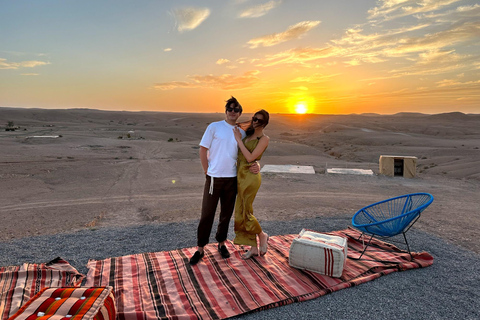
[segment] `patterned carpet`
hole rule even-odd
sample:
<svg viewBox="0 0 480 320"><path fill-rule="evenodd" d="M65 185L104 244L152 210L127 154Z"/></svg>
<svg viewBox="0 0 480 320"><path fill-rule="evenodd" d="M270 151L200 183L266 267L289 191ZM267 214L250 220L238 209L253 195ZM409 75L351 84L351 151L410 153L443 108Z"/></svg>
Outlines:
<svg viewBox="0 0 480 320"><path fill-rule="evenodd" d="M279 306L295 302L317 298L328 293L360 284L394 272L430 266L433 262L433 257L425 252L413 254L414 260L410 262L410 256L393 245L377 240L373 240L373 245L359 261L348 259L341 278L333 278L312 272L295 269L289 266L288 255L291 242L298 235L271 236L267 255L247 260L241 260L241 248L229 243L228 248L232 255L229 259L222 259L216 249L216 244L211 244L205 247L205 257L194 267L188 263L196 248L187 248L170 251L138 254L101 260L89 260L86 286L114 286L118 320L167 319L197 318L208 319L224 319L241 314ZM359 236L358 231L351 228L328 233L348 238L348 256L354 258L359 256L363 248L362 242L356 240Z"/></svg>

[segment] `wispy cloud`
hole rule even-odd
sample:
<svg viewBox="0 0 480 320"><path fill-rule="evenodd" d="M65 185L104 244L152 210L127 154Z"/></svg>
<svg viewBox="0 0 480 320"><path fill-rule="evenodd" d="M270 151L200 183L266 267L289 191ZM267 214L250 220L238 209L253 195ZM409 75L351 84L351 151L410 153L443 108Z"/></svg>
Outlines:
<svg viewBox="0 0 480 320"><path fill-rule="evenodd" d="M199 87L198 85L193 83L182 81L171 81L167 82L154 84L153 88L161 90L171 90L179 88L194 88Z"/></svg>
<svg viewBox="0 0 480 320"><path fill-rule="evenodd" d="M198 27L201 23L207 19L210 14L210 9L206 8L186 7L181 8L173 9L172 13L176 21L177 30L180 32L189 31L194 29Z"/></svg>
<svg viewBox="0 0 480 320"><path fill-rule="evenodd" d="M25 52L13 51L1 50L0 53L5 53L9 55L18 56L37 56L41 57L43 56L47 56L47 54L43 53L39 53Z"/></svg>
<svg viewBox="0 0 480 320"><path fill-rule="evenodd" d="M348 58L344 63L349 66L355 66L367 63L380 63L396 58L403 58L414 63L421 60L423 54L430 54L434 52L447 51L459 44L478 44L480 32L480 22L478 18L480 11L480 5L459 7L441 12L431 12L415 16L420 23L405 22L403 27L392 29L375 27L374 32L369 33L363 29L367 29L368 25L354 27L347 30L342 38L330 41L337 48L338 58ZM423 1L420 8L414 12L425 12L429 10L436 10L457 1L439 1L434 3L430 1ZM382 12L387 12L412 1L392 0L390 1L383 1ZM431 73L438 73L440 69L436 68ZM412 10L407 10L409 15L412 15ZM374 27L373 23L370 27Z"/></svg>
<svg viewBox="0 0 480 320"><path fill-rule="evenodd" d="M411 35L421 30L429 27L429 24L424 23L411 26L405 26L400 28L376 32L371 34L365 33L363 29L359 28L352 28L347 30L342 38L338 39L332 40L332 45L336 47L340 55L339 58L347 58L346 65L353 66L360 65L366 63L378 63L387 61L393 57L405 56L405 53L398 49L401 45L416 38Z"/></svg>
<svg viewBox="0 0 480 320"><path fill-rule="evenodd" d="M411 15L435 11L463 0L424 0L420 1L416 0L379 0L380 5L368 11L370 20L381 22L387 21Z"/></svg>
<svg viewBox="0 0 480 320"><path fill-rule="evenodd" d="M37 76L40 74L36 73L23 73L20 75L25 76Z"/></svg>
<svg viewBox="0 0 480 320"><path fill-rule="evenodd" d="M401 55L409 53L436 50L447 47L451 47L455 44L477 39L480 34L480 21L468 22L464 24L453 27L453 28L426 35L421 37L412 37L404 39L398 46L384 51L388 55Z"/></svg>
<svg viewBox="0 0 480 320"><path fill-rule="evenodd" d="M234 4L242 4L249 1L251 0L232 0Z"/></svg>
<svg viewBox="0 0 480 320"><path fill-rule="evenodd" d="M257 18L263 16L268 13L268 12L281 4L281 0L271 0L269 2L251 7L242 11L239 15L240 18Z"/></svg>
<svg viewBox="0 0 480 320"><path fill-rule="evenodd" d="M379 58L376 53L367 53L359 54L361 53L357 53L353 54L350 54L350 56L356 56L356 57L350 60L348 60L344 62L347 66L356 66L360 65L364 63L378 63L387 61L387 60Z"/></svg>
<svg viewBox="0 0 480 320"><path fill-rule="evenodd" d="M10 69L29 68L33 68L39 66L50 64L50 62L38 61L34 60L30 61L14 62L8 62L7 59L0 58L0 69Z"/></svg>
<svg viewBox="0 0 480 320"><path fill-rule="evenodd" d="M395 28L389 28L392 24L377 25L376 20L371 20L363 25L350 27L341 38L331 40L322 47L316 48L298 48L268 55L256 62L257 67L268 67L283 64L296 64L306 67L319 67L318 59L325 59L324 65L342 63L347 67L353 67L365 64L376 64L389 63L384 70L384 75L363 80L375 80L397 78L410 75L430 75L463 70L469 65L471 70L480 68L475 62L478 56L459 55L454 49L458 46L469 45L478 46L480 37L480 5L459 6L455 8L446 7L460 1L458 0L423 0L419 3L411 0L382 0L377 8L370 11L370 19L381 17L397 17L401 13L410 18L399 20ZM273 45L280 42L286 32L250 40L249 44L253 47ZM401 9L406 6L415 6L415 10L406 8ZM393 69L391 63L395 63L397 67Z"/></svg>
<svg viewBox="0 0 480 320"><path fill-rule="evenodd" d="M218 59L216 62L216 64L220 65L225 64L230 62L230 60L226 59Z"/></svg>
<svg viewBox="0 0 480 320"><path fill-rule="evenodd" d="M362 28L358 27L351 28L346 31L342 38L331 40L335 45L348 46L353 46L357 49L360 48L368 50L371 49L376 49L397 44L403 37L407 37L409 33L410 33L424 29L431 25L427 23L410 26L405 26L400 28L381 31L376 31L376 33L366 34Z"/></svg>
<svg viewBox="0 0 480 320"><path fill-rule="evenodd" d="M272 66L280 64L299 64L311 67L311 62L319 59L332 57L341 54L342 50L341 48L333 47L327 47L323 48L298 48L292 49L275 54L271 55L267 55L264 62L257 63L257 66L261 66L266 67Z"/></svg>
<svg viewBox="0 0 480 320"><path fill-rule="evenodd" d="M411 59L413 63L401 68L393 69L388 71L387 75L373 78L363 79L363 81L381 80L404 77L407 76L419 76L445 74L446 73L464 71L469 71L474 63L480 59L480 55L475 55L459 54L453 50L434 50L421 53L415 59Z"/></svg>
<svg viewBox="0 0 480 320"><path fill-rule="evenodd" d="M415 15L416 18L420 20L422 19L426 19L438 21L440 19L445 22L457 23L457 22L467 18L472 18L477 19L480 12L480 5L478 4L472 5L460 6L454 9L443 12L437 12L427 13Z"/></svg>
<svg viewBox="0 0 480 320"><path fill-rule="evenodd" d="M252 87L260 81L257 76L260 72L257 70L253 70L247 72L240 76L230 75L232 74L225 74L217 76L213 75L199 75L189 76L187 77L193 81L189 82L175 81L155 84L153 88L161 90L170 90L178 88L197 88L202 87L215 88L225 90L238 90Z"/></svg>
<svg viewBox="0 0 480 320"><path fill-rule="evenodd" d="M412 89L404 88L397 90L362 94L352 97L356 99L365 99L388 98L396 98L413 99L419 97L430 97L433 99L442 99L446 97L451 97L455 95L461 94L464 99L469 100L473 97L478 97L479 96L477 92L480 92L480 80L475 81L461 82L454 80L444 80L436 83L436 86L432 87L420 87Z"/></svg>
<svg viewBox="0 0 480 320"><path fill-rule="evenodd" d="M462 82L455 79L445 79L436 83L438 88L439 89L433 89L431 90L440 94L444 94L461 93L463 97L461 97L456 100L469 100L475 97L478 99L480 90L480 80L475 80Z"/></svg>
<svg viewBox="0 0 480 320"><path fill-rule="evenodd" d="M408 75L412 75L439 74L453 71L457 72L468 67L472 62L478 60L479 56L457 54L454 50L435 50L430 52L420 53L418 61L414 64L401 69L391 71L392 73L396 73Z"/></svg>
<svg viewBox="0 0 480 320"><path fill-rule="evenodd" d="M310 76L298 77L294 79L290 80L290 82L299 82L316 83L320 83L324 82L333 77L340 75L340 73L334 74L321 74L317 73Z"/></svg>
<svg viewBox="0 0 480 320"><path fill-rule="evenodd" d="M172 48L166 48L162 51L167 52L173 51L172 50Z"/></svg>
<svg viewBox="0 0 480 320"><path fill-rule="evenodd" d="M292 87L291 89L295 90L308 91L309 89L309 88L304 86L301 86L297 87Z"/></svg>
<svg viewBox="0 0 480 320"><path fill-rule="evenodd" d="M444 79L444 80L437 82L438 87L443 87L448 86L459 85L462 83L457 80L449 79Z"/></svg>
<svg viewBox="0 0 480 320"><path fill-rule="evenodd" d="M288 27L286 31L280 33L276 33L252 39L253 40L248 41L248 45L250 45L250 48L256 48L260 46L267 47L276 45L280 43L299 38L306 34L309 31L314 28L322 22L320 21L304 21Z"/></svg>

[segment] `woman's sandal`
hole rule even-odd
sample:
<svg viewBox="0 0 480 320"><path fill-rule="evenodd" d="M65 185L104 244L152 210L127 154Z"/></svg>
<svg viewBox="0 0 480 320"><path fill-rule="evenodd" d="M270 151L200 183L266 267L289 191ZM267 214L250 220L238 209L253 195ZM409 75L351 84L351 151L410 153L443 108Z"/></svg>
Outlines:
<svg viewBox="0 0 480 320"><path fill-rule="evenodd" d="M258 256L258 250L255 254L251 249L246 252L246 253L242 255L242 259L246 260L251 258L253 256Z"/></svg>
<svg viewBox="0 0 480 320"><path fill-rule="evenodd" d="M267 238L264 244L260 244L259 249L260 251L259 252L260 256L262 256L266 254L268 250L268 246L269 236L267 233Z"/></svg>

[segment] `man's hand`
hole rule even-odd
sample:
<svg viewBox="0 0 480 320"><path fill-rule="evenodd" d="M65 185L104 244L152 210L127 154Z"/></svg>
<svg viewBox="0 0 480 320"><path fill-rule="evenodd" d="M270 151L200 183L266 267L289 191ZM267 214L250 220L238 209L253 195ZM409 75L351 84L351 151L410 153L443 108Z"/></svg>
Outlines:
<svg viewBox="0 0 480 320"><path fill-rule="evenodd" d="M260 171L260 165L258 161L255 161L254 163L250 165L249 170L250 172L254 174L258 174Z"/></svg>
<svg viewBox="0 0 480 320"><path fill-rule="evenodd" d="M208 166L208 149L202 146L200 146L199 151L199 155L202 167L205 174L205 175L207 174Z"/></svg>

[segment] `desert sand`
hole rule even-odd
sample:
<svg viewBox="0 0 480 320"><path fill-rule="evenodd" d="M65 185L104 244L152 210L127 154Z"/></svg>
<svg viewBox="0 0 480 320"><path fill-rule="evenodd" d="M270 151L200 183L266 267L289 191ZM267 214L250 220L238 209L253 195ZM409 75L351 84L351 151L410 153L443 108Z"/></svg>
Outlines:
<svg viewBox="0 0 480 320"><path fill-rule="evenodd" d="M204 178L198 155L198 144L206 127L210 122L224 119L224 114L129 112L112 112L83 109L57 110L0 108L0 220L0 240L17 239L37 235L46 235L83 229L174 222L194 221L199 219ZM272 114L266 133L272 140L260 164L288 164L313 166L316 174L263 173L263 182L254 205L255 214L260 221L284 221L318 217L351 217L359 209L369 204L392 197L413 192L430 192L435 199L414 227L480 254L480 221L478 199L480 188L480 116L455 113L432 115L405 113L393 115L288 115ZM380 155L414 156L418 158L416 178L411 179L379 175L378 163ZM327 174L325 168L347 168L370 169L376 174L371 176ZM19 129L5 132L4 127L11 120ZM252 114L243 114L240 119L247 120Z"/></svg>

